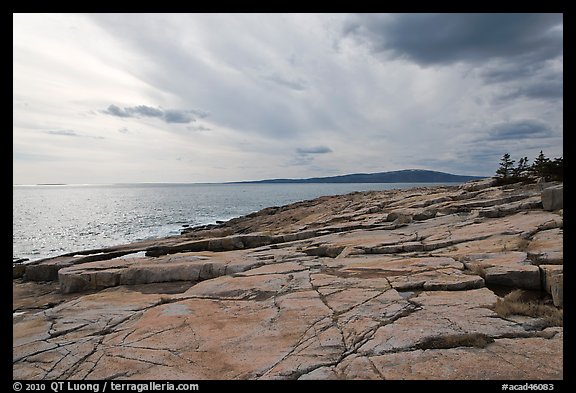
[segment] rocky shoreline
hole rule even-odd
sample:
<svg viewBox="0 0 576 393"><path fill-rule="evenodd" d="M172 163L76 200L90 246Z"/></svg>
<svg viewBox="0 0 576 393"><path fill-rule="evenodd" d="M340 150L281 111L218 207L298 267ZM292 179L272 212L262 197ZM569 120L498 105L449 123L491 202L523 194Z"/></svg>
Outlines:
<svg viewBox="0 0 576 393"><path fill-rule="evenodd" d="M214 226L186 229L180 236L73 253L30 263L13 264L13 379L466 379L563 380L563 183L496 185L489 179L461 185L358 193L320 198L280 207L273 207Z"/></svg>

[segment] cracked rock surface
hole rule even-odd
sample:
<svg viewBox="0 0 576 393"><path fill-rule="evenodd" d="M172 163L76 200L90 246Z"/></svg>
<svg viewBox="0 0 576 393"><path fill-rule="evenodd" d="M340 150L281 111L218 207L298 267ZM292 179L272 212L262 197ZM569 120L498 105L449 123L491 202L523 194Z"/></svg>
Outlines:
<svg viewBox="0 0 576 393"><path fill-rule="evenodd" d="M563 379L563 327L540 323L539 316L499 315L493 307L504 294L518 288L545 292L549 303L562 307L563 211L542 209L541 190L532 185L493 186L489 180L460 185L359 193L315 199L281 207L268 208L221 225L188 230L180 236L69 254L17 267L13 284L13 378L18 379L532 379Z"/></svg>

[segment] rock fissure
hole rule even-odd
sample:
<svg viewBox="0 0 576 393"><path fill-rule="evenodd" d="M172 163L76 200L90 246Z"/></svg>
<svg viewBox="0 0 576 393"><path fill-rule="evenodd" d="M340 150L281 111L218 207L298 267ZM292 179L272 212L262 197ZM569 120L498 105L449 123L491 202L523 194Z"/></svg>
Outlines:
<svg viewBox="0 0 576 393"><path fill-rule="evenodd" d="M272 370L284 361L293 355L298 353L302 351L301 346L313 340L317 339L316 335L312 335L311 337L307 337L310 335L310 330L313 330L315 333L315 325L325 319L327 317L322 317L311 324L302 334L297 340L291 349L278 360L264 371L256 375L256 379L262 378Z"/></svg>
<svg viewBox="0 0 576 393"><path fill-rule="evenodd" d="M410 315L415 312L419 311L420 307L415 307L411 304L407 304L397 313L390 318L382 321L379 321L376 325L362 333L358 338L353 344L350 349L346 351L343 355L345 357L357 353L360 348L369 341L373 339L375 334L380 328L394 323L402 318L406 317Z"/></svg>
<svg viewBox="0 0 576 393"><path fill-rule="evenodd" d="M105 355L103 351L98 358L94 361L92 366L86 373L86 379L91 379L90 376L90 374L96 370L99 362L104 356ZM55 379L57 379L61 378L61 376L59 376Z"/></svg>
<svg viewBox="0 0 576 393"><path fill-rule="evenodd" d="M128 360L140 362L147 363L153 366L164 366L168 365L166 363L156 362L146 359L135 357L131 357L124 354L117 354L116 356L120 358L126 359Z"/></svg>
<svg viewBox="0 0 576 393"><path fill-rule="evenodd" d="M381 380L386 380L386 378L376 366L369 356L364 357L367 359L370 365L371 369L375 374L379 376Z"/></svg>
<svg viewBox="0 0 576 393"><path fill-rule="evenodd" d="M66 379L70 379L73 374L77 369L78 367L84 363L86 359L87 359L91 356L97 351L99 346L102 344L103 338L102 336L96 343L94 343L93 347L90 351L75 362L64 370L61 374L61 378L62 377Z"/></svg>

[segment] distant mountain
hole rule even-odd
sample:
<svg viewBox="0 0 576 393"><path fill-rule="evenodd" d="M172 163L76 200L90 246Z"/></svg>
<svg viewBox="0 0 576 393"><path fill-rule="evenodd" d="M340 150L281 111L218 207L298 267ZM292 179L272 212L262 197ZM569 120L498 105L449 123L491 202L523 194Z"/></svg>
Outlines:
<svg viewBox="0 0 576 393"><path fill-rule="evenodd" d="M236 183L251 184L257 183L262 184L287 183L436 183L459 182L466 182L472 180L484 179L486 177L460 175L456 175L442 172L416 169L403 170L366 174L352 174L328 177L322 177L302 179L274 179L255 181L236 182Z"/></svg>

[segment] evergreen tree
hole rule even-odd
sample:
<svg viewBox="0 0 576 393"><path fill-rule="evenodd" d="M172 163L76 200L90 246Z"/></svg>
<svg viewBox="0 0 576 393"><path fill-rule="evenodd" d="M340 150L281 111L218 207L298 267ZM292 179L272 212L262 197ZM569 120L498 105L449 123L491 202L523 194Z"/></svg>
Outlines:
<svg viewBox="0 0 576 393"><path fill-rule="evenodd" d="M522 180L526 178L528 173L529 168L528 163L528 158L526 157L522 157L524 158L520 158L518 162L517 167L512 170L512 176L518 179L518 180Z"/></svg>
<svg viewBox="0 0 576 393"><path fill-rule="evenodd" d="M548 174L550 180L559 181L563 181L563 158L561 157L559 158L554 158L554 160L548 162L547 171L547 176Z"/></svg>
<svg viewBox="0 0 576 393"><path fill-rule="evenodd" d="M542 177L546 178L549 174L548 172L550 160L544 155L542 150L541 150L537 158L535 159L533 164L530 169L533 174L538 177Z"/></svg>
<svg viewBox="0 0 576 393"><path fill-rule="evenodd" d="M494 177L499 185L509 184L524 181L532 181L536 178L544 178L545 181L563 181L563 157L555 158L552 160L546 157L541 149L539 154L535 159L533 165L528 165L528 158L524 157L520 158L516 167L514 167L515 161L510 159L510 154L505 153L501 159L499 168L498 168Z"/></svg>
<svg viewBox="0 0 576 393"><path fill-rule="evenodd" d="M506 153L502 157L499 168L496 172L496 178L502 181L507 181L510 177L512 175L512 171L514 163L514 162L515 161L510 159L510 154Z"/></svg>

